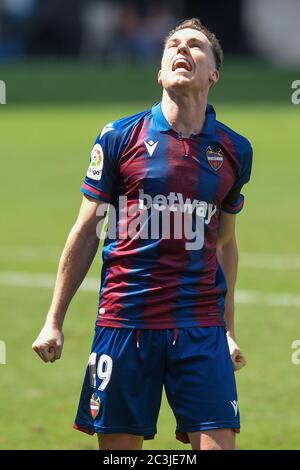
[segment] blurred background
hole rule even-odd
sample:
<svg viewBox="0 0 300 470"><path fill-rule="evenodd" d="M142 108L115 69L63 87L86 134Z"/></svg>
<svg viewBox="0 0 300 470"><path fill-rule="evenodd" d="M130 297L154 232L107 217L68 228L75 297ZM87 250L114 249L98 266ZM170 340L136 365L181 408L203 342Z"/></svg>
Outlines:
<svg viewBox="0 0 300 470"><path fill-rule="evenodd" d="M56 101L85 101L152 100L158 95L155 85L156 71L153 66L158 67L162 50L162 43L166 34L177 22L186 17L199 16L203 22L216 33L222 44L226 57L223 85L229 84L224 94L222 87L216 88L216 97L225 100L261 100L286 99L289 92L286 80L291 78L287 70L300 67L300 30L298 26L300 15L300 2L296 0L232 0L229 4L220 0L191 2L187 0L178 2L162 0L133 0L127 1L73 0L0 0L0 53L1 79L8 82L7 97L10 103ZM271 77L278 82L272 86L267 82ZM251 87L244 85L250 76ZM275 67L286 70L273 73ZM131 74L130 69L135 68L135 74Z"/></svg>
<svg viewBox="0 0 300 470"><path fill-rule="evenodd" d="M220 82L212 91L210 101L215 107L219 119L248 137L255 149L252 179L245 189L246 205L237 222L240 263L236 300L237 308L237 338L248 359L248 366L237 374L243 428L237 442L239 449L300 449L299 400L300 365L292 358L294 341L300 339L299 315L300 311L299 184L300 170L298 137L300 125L300 107L291 103L292 82L300 79L300 0L284 0L179 1L13 0L0 0L0 80L6 84L6 105L0 105L1 224L0 237L0 339L6 347L6 360L0 360L0 449L96 449L96 440L71 429L75 414L93 334L101 260L99 253L81 290L71 304L65 326L66 341L63 358L55 364L42 364L31 350L31 344L42 325L49 305L59 257L68 233L76 217L81 199L79 189L88 165L90 152L96 137L106 123L149 107L161 98L161 90L156 81L164 36L179 20L195 16L216 33L224 49L225 59ZM187 449L174 439L175 422L164 397L156 439L145 444L146 449Z"/></svg>

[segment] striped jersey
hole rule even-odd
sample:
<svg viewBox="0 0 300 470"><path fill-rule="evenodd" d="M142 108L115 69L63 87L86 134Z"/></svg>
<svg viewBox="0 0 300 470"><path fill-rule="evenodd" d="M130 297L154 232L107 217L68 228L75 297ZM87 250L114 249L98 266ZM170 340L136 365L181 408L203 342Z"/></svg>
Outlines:
<svg viewBox="0 0 300 470"><path fill-rule="evenodd" d="M92 149L89 166L81 189L86 195L109 204L108 225L102 253L103 260L97 320L99 326L158 329L199 326L223 326L226 289L226 280L216 255L216 246L219 221L221 210L236 215L243 207L244 197L241 193L242 186L249 181L252 163L252 149L248 140L218 121L212 105L207 106L204 125L200 134L192 134L188 139L173 130L164 115L159 101L150 109L108 124L103 128Z"/></svg>

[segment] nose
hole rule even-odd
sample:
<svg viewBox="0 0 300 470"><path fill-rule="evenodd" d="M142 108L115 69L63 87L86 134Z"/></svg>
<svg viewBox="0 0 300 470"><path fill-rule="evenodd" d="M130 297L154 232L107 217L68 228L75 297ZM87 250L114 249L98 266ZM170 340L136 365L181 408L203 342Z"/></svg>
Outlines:
<svg viewBox="0 0 300 470"><path fill-rule="evenodd" d="M177 53L182 52L186 54L190 53L189 52L189 48L186 42L183 42L179 44L177 48Z"/></svg>

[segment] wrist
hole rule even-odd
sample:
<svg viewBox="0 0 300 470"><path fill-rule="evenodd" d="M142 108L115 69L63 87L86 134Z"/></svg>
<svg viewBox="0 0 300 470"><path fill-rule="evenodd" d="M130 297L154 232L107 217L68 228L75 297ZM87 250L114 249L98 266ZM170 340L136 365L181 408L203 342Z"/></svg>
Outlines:
<svg viewBox="0 0 300 470"><path fill-rule="evenodd" d="M45 322L45 326L48 327L58 330L62 331L63 327L63 320L59 319L56 318L50 315L49 315L46 320Z"/></svg>
<svg viewBox="0 0 300 470"><path fill-rule="evenodd" d="M229 337L235 340L235 335L234 330L227 330L226 333L227 337Z"/></svg>

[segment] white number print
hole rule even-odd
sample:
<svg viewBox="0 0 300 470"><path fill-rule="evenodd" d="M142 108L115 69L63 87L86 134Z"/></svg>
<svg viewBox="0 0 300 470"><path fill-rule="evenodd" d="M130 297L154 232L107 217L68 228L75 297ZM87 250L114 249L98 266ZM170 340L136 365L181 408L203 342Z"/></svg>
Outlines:
<svg viewBox="0 0 300 470"><path fill-rule="evenodd" d="M96 353L92 352L90 356L88 361L90 376L90 384L92 388L96 388L96 373L101 382L98 388L100 391L104 391L108 384L110 380L112 372L113 364L112 358L104 353L99 357L98 366L96 366L97 357Z"/></svg>
<svg viewBox="0 0 300 470"><path fill-rule="evenodd" d="M90 383L91 387L95 389L96 387L96 360L97 356L94 352L90 354L89 361L88 361L90 377Z"/></svg>
<svg viewBox="0 0 300 470"><path fill-rule="evenodd" d="M102 383L100 385L98 389L102 391L105 389L108 384L110 380L113 366L113 362L110 356L104 354L100 356L97 369L97 374L100 379L102 379Z"/></svg>

